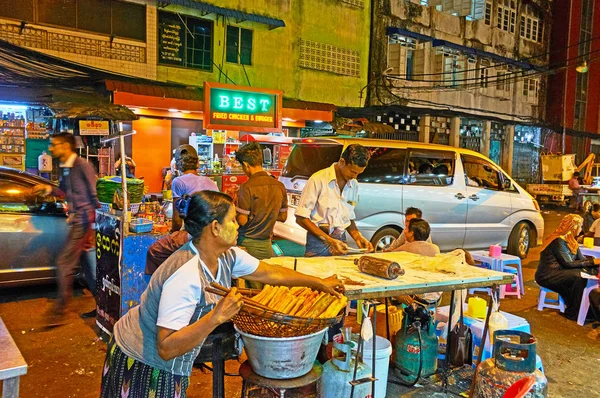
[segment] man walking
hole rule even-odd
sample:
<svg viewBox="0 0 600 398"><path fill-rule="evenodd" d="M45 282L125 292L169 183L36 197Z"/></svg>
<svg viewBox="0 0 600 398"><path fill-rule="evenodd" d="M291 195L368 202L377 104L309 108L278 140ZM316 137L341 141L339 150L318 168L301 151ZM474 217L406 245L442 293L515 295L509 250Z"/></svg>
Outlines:
<svg viewBox="0 0 600 398"><path fill-rule="evenodd" d="M34 186L32 190L33 194L46 196L52 193L56 196L65 196L68 203L69 214L67 219L68 227L68 233L66 242L57 260L57 266L59 297L50 315L50 324L57 324L62 323L68 302L72 295L73 278L78 267L81 256L93 243L93 232L92 225L95 219L95 210L98 206L95 182L96 178L94 169L90 164L75 153L75 140L72 134L63 132L52 136L49 148L52 156L60 161L60 169L59 188L55 188L50 185L42 184ZM95 269L83 269L89 289L95 297ZM94 311L83 315L94 316ZM87 263L87 268L92 268L93 264Z"/></svg>
<svg viewBox="0 0 600 398"><path fill-rule="evenodd" d="M238 162L242 165L242 169L249 179L240 186L237 205L237 220L240 226L237 244L245 248L249 254L259 259L266 259L273 256L271 236L276 221L285 222L288 210L287 193L284 185L265 171L262 166L263 162L263 154L261 146L257 143L250 143L239 148L235 155ZM250 282L252 288L261 288L260 283Z"/></svg>
<svg viewBox="0 0 600 398"><path fill-rule="evenodd" d="M296 212L296 220L299 225L307 230L306 257L340 255L348 252L349 247L345 244L347 231L359 247L372 253L374 247L359 231L356 226L354 209L358 200L358 184L356 177L363 172L367 165L370 155L366 148L358 144L352 144L345 149L340 160L329 167L313 174L308 181L302 193Z"/></svg>

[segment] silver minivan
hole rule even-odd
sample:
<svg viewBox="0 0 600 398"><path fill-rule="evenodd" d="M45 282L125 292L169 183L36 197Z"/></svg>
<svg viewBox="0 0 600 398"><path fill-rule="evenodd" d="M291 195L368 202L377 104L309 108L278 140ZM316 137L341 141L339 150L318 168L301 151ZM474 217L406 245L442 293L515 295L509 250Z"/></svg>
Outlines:
<svg viewBox="0 0 600 398"><path fill-rule="evenodd" d="M423 211L423 218L430 223L433 242L444 252L461 247L468 249L484 249L493 244L500 244L508 253L524 258L531 247L541 244L544 230L544 222L537 202L499 167L486 157L474 151L446 146L413 142L347 138L305 138L296 140L285 167L279 179L286 186L290 208L286 223L276 223L274 234L304 245L306 240L306 231L295 223L295 209L306 182L313 173L329 166L339 159L344 148L352 143L358 143L368 148L372 156L366 169L359 177L359 199L356 209L356 223L360 231L379 251L389 244L401 233L404 226L404 208L417 207Z"/></svg>

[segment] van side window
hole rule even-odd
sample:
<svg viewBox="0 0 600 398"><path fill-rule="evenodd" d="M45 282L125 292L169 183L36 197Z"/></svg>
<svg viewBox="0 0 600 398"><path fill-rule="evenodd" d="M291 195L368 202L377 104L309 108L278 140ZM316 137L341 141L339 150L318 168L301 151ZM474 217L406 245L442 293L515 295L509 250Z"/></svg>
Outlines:
<svg viewBox="0 0 600 398"><path fill-rule="evenodd" d="M462 155L463 165L465 172L465 182L468 187L476 187L491 190L501 190L500 177L498 169L491 163L483 159L468 155Z"/></svg>
<svg viewBox="0 0 600 398"><path fill-rule="evenodd" d="M357 179L359 182L389 184L404 184L404 166L406 158L406 149L379 147L366 147L372 155L364 172L359 175Z"/></svg>
<svg viewBox="0 0 600 398"><path fill-rule="evenodd" d="M444 186L451 185L454 177L455 161L455 153L452 151L434 151L430 150L412 149L410 153L408 164L408 173L405 178L407 184L426 186Z"/></svg>

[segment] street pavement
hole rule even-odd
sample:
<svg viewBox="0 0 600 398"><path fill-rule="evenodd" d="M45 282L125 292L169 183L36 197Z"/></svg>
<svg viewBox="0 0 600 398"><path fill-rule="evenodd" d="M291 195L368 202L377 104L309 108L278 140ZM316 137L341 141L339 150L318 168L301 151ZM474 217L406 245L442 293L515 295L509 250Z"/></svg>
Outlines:
<svg viewBox="0 0 600 398"><path fill-rule="evenodd" d="M93 308L93 299L86 290L78 289L73 300L66 325L53 328L45 327L44 312L50 308L51 300L55 295L55 286L40 286L0 291L0 315L29 365L28 374L21 378L21 397L59 398L72 397L98 397L106 344L100 337L93 319L81 319L78 315ZM527 319L531 325L532 334L538 339L538 353L541 357L549 383L549 397L600 397L600 383L597 378L600 373L600 323L588 324L582 327L563 317L555 310L537 311L537 299L539 290L534 280L540 249L535 247L523 263L523 268L526 292L523 298L507 297L500 302L502 310ZM212 375L195 368L192 375L188 392L189 398L204 398L212 396ZM545 233L549 234L555 229L561 219L567 212L563 209L544 209L543 214L546 224ZM229 375L226 379L226 397L237 397L241 396L241 378ZM418 387L406 395L404 389L390 383L388 387L388 397L409 396L418 396ZM239 366L238 361L227 361L226 372L236 374ZM305 392L295 396L307 396ZM295 395L287 393L287 398Z"/></svg>

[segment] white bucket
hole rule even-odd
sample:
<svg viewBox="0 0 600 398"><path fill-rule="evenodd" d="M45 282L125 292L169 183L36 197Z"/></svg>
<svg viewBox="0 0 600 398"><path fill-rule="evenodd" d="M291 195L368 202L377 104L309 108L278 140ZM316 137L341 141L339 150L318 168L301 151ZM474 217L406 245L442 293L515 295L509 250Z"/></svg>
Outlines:
<svg viewBox="0 0 600 398"><path fill-rule="evenodd" d="M380 336L376 336L376 346L375 359L376 361L375 378L379 379L375 383L375 394L374 398L385 398L386 396L389 367L390 357L392 353L392 346L390 341ZM364 342L363 353L363 360L370 368L372 365L372 355L373 343L370 339L369 341Z"/></svg>

